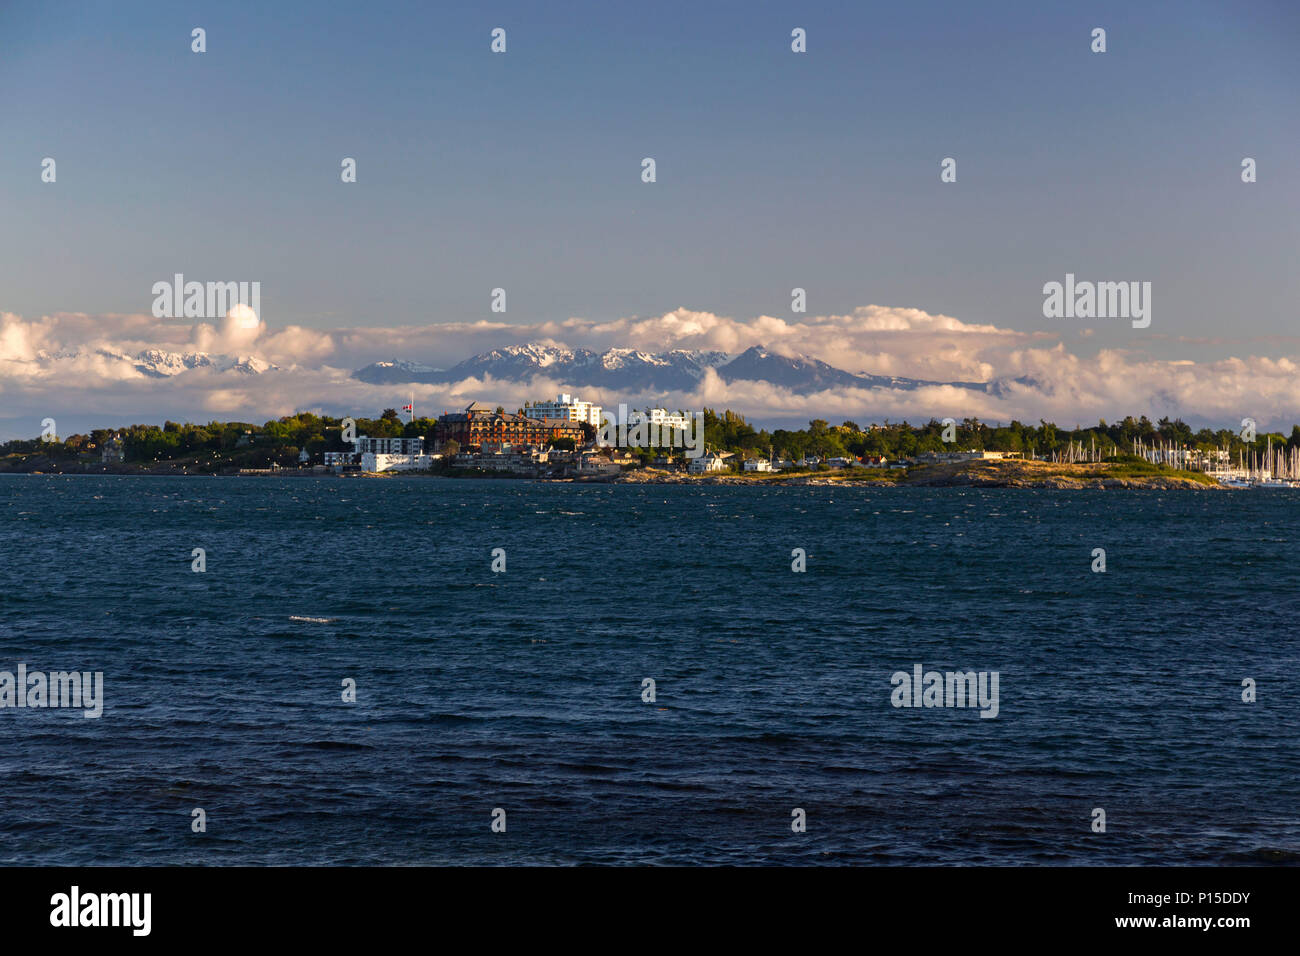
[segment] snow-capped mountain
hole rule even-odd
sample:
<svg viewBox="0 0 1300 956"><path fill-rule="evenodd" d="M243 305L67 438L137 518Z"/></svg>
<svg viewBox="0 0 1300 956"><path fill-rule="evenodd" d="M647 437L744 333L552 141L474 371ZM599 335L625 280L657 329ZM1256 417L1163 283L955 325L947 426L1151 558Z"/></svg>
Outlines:
<svg viewBox="0 0 1300 956"><path fill-rule="evenodd" d="M803 394L840 388L855 388L913 390L927 386L945 385L988 392L993 383L971 382L941 382L892 376L883 376L864 372L852 373L838 369L821 361L803 356L789 357L777 355L760 346L754 346L718 370L720 375L727 382L742 380L766 382L786 387L797 393Z"/></svg>
<svg viewBox="0 0 1300 956"><path fill-rule="evenodd" d="M200 351L182 353L165 351L157 349L147 349L130 359L138 372L154 377L170 377L197 369L210 369L219 373L232 372L248 375L258 375L270 371L276 371L278 367L256 356L215 355Z"/></svg>
<svg viewBox="0 0 1300 956"><path fill-rule="evenodd" d="M599 353L586 349L568 349L532 344L494 349L469 358L444 371L403 361L378 362L353 372L355 378L371 384L394 384L413 383L436 384L488 377L498 380L524 382L540 376L560 381L574 387L631 388L662 391L692 389L708 368L717 367L730 359L726 352L683 350L654 353L631 349L610 349Z"/></svg>
<svg viewBox="0 0 1300 956"><path fill-rule="evenodd" d="M192 369L212 367L214 363L209 355L203 352L176 353L155 349L148 349L133 357L123 355L115 356L132 362L137 370L144 374L156 377L171 377Z"/></svg>
<svg viewBox="0 0 1300 956"><path fill-rule="evenodd" d="M864 387L861 377L836 368L818 360L802 357L790 357L775 355L759 345L747 350L719 369L719 374L726 382L743 381L759 381L777 385L801 392L813 392L839 388Z"/></svg>
<svg viewBox="0 0 1300 956"><path fill-rule="evenodd" d="M247 375L258 375L279 368L256 356L216 355L201 351L173 352L160 349L147 349L133 355L122 351L99 348L95 349L67 349L37 352L36 358L42 365L76 361L92 358L100 362L107 361L120 364L144 375L155 378L171 378L190 371L208 369L218 373L232 372Z"/></svg>
<svg viewBox="0 0 1300 956"><path fill-rule="evenodd" d="M442 370L419 363L395 360L375 362L353 373L353 377L370 384L391 384L426 383L441 380Z"/></svg>
<svg viewBox="0 0 1300 956"><path fill-rule="evenodd" d="M467 359L444 371L405 361L378 362L353 372L354 377L370 384L444 384L473 378L525 383L540 376L573 388L606 388L625 393L649 393L692 390L709 369L715 369L724 382L753 381L785 387L798 394L850 388L907 390L942 384L988 392L1003 388L1001 383L958 382L942 383L922 380L848 372L812 358L781 356L757 345L734 357L721 351L678 350L656 353L615 347L601 352L530 344L490 350Z"/></svg>

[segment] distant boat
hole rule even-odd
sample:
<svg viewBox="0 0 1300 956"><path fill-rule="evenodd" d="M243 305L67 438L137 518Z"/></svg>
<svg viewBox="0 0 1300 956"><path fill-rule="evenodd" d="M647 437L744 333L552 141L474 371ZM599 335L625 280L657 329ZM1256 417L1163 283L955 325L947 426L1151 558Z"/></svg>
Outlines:
<svg viewBox="0 0 1300 956"><path fill-rule="evenodd" d="M1270 490L1283 489L1292 489L1300 487L1300 483L1293 481L1277 478L1222 477L1217 480L1226 487L1248 489L1266 489Z"/></svg>

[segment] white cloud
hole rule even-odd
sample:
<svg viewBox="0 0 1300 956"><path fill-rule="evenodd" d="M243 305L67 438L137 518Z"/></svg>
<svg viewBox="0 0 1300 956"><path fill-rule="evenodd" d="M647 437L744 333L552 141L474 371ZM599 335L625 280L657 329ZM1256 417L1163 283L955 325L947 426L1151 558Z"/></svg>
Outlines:
<svg viewBox="0 0 1300 956"><path fill-rule="evenodd" d="M1300 363L1295 356L1229 356L1202 362L1163 360L1121 349L1103 349L1086 358L1068 350L1061 335L1023 332L910 309L868 305L845 315L737 318L679 308L658 316L513 325L489 321L323 331L300 326L247 327L232 315L215 324L156 319L148 315L59 313L34 320L0 312L0 437L34 436L44 415L106 425L138 421L214 417L258 421L304 409L370 415L414 395L418 412L436 414L477 400L511 407L579 384L543 377L526 384L469 379L449 385L373 386L352 379L351 371L378 359L404 358L444 368L472 355L502 345L538 342L575 348L700 349L737 353L759 344L778 354L803 354L848 371L945 381L1001 381L999 395L939 385L905 392L847 388L804 396L767 383L727 382L710 372L695 390L664 396L665 403L681 408L729 407L759 422L789 424L815 417L867 420L942 417L1035 421L1042 417L1066 426L1130 414L1167 415L1231 426L1250 414L1266 427L1287 427L1300 419ZM259 375L218 366L188 368L162 378L138 370L134 356L147 349L261 360L277 368ZM581 388L584 396L610 404L642 398Z"/></svg>

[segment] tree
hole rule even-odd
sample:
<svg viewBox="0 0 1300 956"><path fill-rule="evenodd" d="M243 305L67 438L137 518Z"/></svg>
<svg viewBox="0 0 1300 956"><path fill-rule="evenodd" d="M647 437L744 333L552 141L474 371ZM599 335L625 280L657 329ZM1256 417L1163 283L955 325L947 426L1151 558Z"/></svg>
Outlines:
<svg viewBox="0 0 1300 956"><path fill-rule="evenodd" d="M1058 440L1056 424L1048 423L1040 419L1041 431L1040 433L1042 442L1047 449L1053 450L1057 447Z"/></svg>

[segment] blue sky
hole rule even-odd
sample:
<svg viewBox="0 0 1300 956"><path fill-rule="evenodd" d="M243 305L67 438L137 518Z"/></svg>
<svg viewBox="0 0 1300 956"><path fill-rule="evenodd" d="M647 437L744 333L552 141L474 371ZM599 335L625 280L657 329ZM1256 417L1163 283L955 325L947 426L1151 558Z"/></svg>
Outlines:
<svg viewBox="0 0 1300 956"><path fill-rule="evenodd" d="M1039 3L320 3L14 3L0 5L0 308L29 320L51 313L147 313L158 279L260 280L266 324L324 330L500 320L522 324L660 315L678 307L748 320L761 315L790 316L790 288L806 287L810 314L840 315L869 304L923 310L1023 333L1061 330L1042 315L1042 284L1065 276L1153 282L1154 324L1139 338L1124 323L1099 326L1074 352L1137 345L1161 359L1212 359L1279 348L1273 337L1294 335L1300 240L1300 5L1291 2ZM508 289L508 314L489 313L490 289ZM1240 183L1242 157L1258 160L1259 183ZM358 160L358 183L340 183L342 157ZM957 158L958 182L939 183L939 162ZM491 54L489 31L507 29L508 53ZM807 29L808 53L790 52L790 30ZM640 182L640 160L655 157L659 182ZM1108 52L1090 52L1090 30L1107 29ZM207 53L190 52L192 27L207 29ZM57 160L57 184L39 181L44 156Z"/></svg>
<svg viewBox="0 0 1300 956"><path fill-rule="evenodd" d="M1300 6L1286 3L1030 3L784 4L332 4L328 5L121 3L7 5L0 20L4 306L18 313L136 311L148 306L151 282L173 273L261 279L268 318L323 327L471 319L486 314L491 287L507 287L511 314L522 320L650 314L680 305L738 315L787 312L791 286L808 287L811 310L839 312L874 301L1022 327L1040 323L1041 283L1066 272L1151 279L1170 333L1220 335L1228 319L1261 331L1289 331L1298 293ZM1243 189L1236 171L1242 155L1258 158L1261 182ZM57 189L39 182L39 161L48 154L59 162ZM358 159L358 184L339 183L341 157ZM790 53L789 29L808 29L809 53ZM958 159L958 183L939 184L938 162ZM1089 52L1092 26L1108 28L1108 53ZM189 29L205 26L209 52L190 53ZM488 52L491 27L507 29L507 54ZM641 157L656 157L659 182L639 182Z"/></svg>

